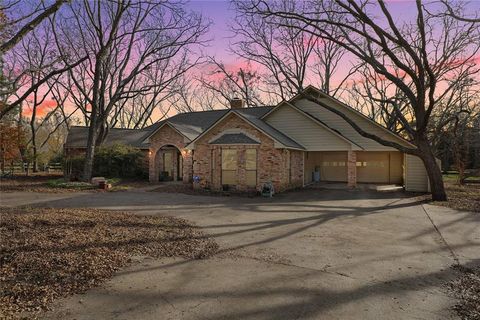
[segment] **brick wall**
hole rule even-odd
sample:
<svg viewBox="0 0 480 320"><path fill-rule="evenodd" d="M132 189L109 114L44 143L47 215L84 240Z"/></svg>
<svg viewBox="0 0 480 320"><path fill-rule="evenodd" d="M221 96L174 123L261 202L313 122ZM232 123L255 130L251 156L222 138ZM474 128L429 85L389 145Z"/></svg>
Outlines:
<svg viewBox="0 0 480 320"><path fill-rule="evenodd" d="M304 152L302 151L290 150L290 163L291 167L290 178L290 187L294 188L301 187L303 186L303 182L304 178L303 179L304 171Z"/></svg>
<svg viewBox="0 0 480 320"><path fill-rule="evenodd" d="M149 178L150 182L157 182L162 165L162 151L160 150L163 146L170 145L174 146L181 152L183 159L183 182L190 182L192 177L191 152L188 152L184 149L187 143L185 137L166 124L149 139L150 144L149 155ZM173 157L175 175L176 177L177 166L175 165L176 161L176 157Z"/></svg>
<svg viewBox="0 0 480 320"><path fill-rule="evenodd" d="M200 183L194 187L201 188L209 187L214 190L222 190L221 177L221 148L233 148L237 149L237 179L238 183L236 187L238 191L245 191L250 189L245 183L245 151L248 147L257 149L257 185L255 189L260 190L264 183L271 181L277 191L282 191L288 189L290 185L302 186L303 162L303 157L302 152L296 151L292 151L293 170L291 174L290 166L290 151L285 149L276 149L272 139L255 128L235 114L231 114L219 124L205 135L195 142L195 147L193 159L193 174L200 177ZM214 137L220 134L224 131L233 128L238 129L256 138L261 143L258 145L232 145L228 146L210 145L208 142Z"/></svg>

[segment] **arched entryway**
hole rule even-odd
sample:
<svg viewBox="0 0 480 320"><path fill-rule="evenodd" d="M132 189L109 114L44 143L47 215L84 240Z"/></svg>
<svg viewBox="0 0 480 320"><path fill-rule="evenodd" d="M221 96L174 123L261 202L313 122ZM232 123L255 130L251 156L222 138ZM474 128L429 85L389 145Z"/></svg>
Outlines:
<svg viewBox="0 0 480 320"><path fill-rule="evenodd" d="M183 178L183 158L181 153L179 149L173 145L166 145L159 148L155 156L155 160L156 176L157 181L181 181Z"/></svg>

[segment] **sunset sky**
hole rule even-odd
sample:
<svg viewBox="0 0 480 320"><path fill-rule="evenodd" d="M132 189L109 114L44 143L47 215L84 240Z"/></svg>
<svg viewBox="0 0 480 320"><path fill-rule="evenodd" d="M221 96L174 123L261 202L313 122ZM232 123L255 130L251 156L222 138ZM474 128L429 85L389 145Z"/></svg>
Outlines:
<svg viewBox="0 0 480 320"><path fill-rule="evenodd" d="M211 40L210 46L204 49L205 53L210 56L214 56L217 60L222 62L233 70L244 65L246 63L240 60L229 51L229 44L234 41L234 34L229 30L229 26L236 16L232 6L228 0L193 0L188 3L188 7L192 10L200 13L212 21L212 25L209 32L208 36ZM387 0L390 11L395 19L402 20L409 20L415 18L416 10L416 5L414 0ZM345 62L341 64L340 68L334 76L333 81L334 85L340 83L348 73L352 66L351 56L347 55L344 56ZM467 3L470 13L480 12L480 0L475 0ZM379 16L383 17L382 13L378 12ZM476 59L480 62L480 56Z"/></svg>
<svg viewBox="0 0 480 320"><path fill-rule="evenodd" d="M214 56L216 60L224 63L229 70L236 70L245 64L245 61L240 60L229 51L229 46L234 40L234 35L229 29L229 24L235 19L235 13L232 6L228 0L192 0L187 3L187 8L193 11L200 13L212 22L207 38L211 40L209 46L203 47L203 53L209 56ZM414 1L399 0L397 1L389 1L389 7L395 19L402 20L408 20L414 17L416 10ZM348 72L352 66L352 62L348 55L344 56L345 61L341 63L341 68L334 77L333 84L338 84ZM472 1L468 5L471 13L480 11L480 1ZM51 109L51 101L45 101L45 108L40 108L39 113L40 117ZM25 111L28 116L28 110Z"/></svg>

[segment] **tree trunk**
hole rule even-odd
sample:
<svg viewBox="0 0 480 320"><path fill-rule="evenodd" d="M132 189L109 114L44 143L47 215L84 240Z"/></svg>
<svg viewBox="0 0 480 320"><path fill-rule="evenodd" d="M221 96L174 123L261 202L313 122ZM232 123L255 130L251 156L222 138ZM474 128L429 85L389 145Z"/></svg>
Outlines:
<svg viewBox="0 0 480 320"><path fill-rule="evenodd" d="M93 172L93 165L96 146L96 142L98 133L98 119L96 115L92 111L91 121L90 123L87 144L83 174L82 180L86 182L90 182Z"/></svg>
<svg viewBox="0 0 480 320"><path fill-rule="evenodd" d="M428 175L430 185L430 189L432 196L432 200L437 201L446 201L447 197L444 186L442 174L441 170L436 161L436 159L428 142L426 138L424 138L418 141L417 145L421 153L419 155L423 162Z"/></svg>
<svg viewBox="0 0 480 320"><path fill-rule="evenodd" d="M38 163L37 159L38 155L37 152L36 141L33 145L33 157L32 162L33 166L32 171L33 173L37 173L38 171Z"/></svg>

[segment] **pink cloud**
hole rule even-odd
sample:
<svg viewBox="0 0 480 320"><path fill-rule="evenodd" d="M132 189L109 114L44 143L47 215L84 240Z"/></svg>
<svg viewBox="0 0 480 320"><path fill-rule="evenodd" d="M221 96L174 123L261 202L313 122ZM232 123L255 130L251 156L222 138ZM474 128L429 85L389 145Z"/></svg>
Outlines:
<svg viewBox="0 0 480 320"><path fill-rule="evenodd" d="M36 117L42 117L44 116L53 109L57 106L57 104L55 100L45 100L44 102L36 107ZM23 111L24 116L32 116L33 112L33 108L28 108Z"/></svg>

